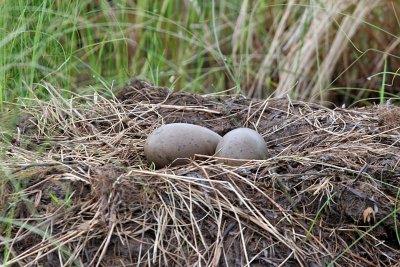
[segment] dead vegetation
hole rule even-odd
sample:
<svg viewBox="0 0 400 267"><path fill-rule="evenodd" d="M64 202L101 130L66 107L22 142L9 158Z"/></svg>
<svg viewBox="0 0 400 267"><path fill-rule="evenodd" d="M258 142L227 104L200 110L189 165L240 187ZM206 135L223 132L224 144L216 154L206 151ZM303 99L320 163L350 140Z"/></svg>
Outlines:
<svg viewBox="0 0 400 267"><path fill-rule="evenodd" d="M171 92L165 88L156 88L145 82L135 81L111 100L98 95L67 100L59 97L53 87L46 85L53 97L50 102L38 101L33 107L28 107L18 123L11 143L2 142L6 154L4 171L8 174L1 187L2 202L0 251L6 266L399 266L400 256L399 216L398 205L400 182L400 134L399 109L392 106L352 109L329 109L317 105L283 99L254 100L241 97L205 96ZM215 159L195 160L184 166L152 170L143 155L143 146L146 136L158 125L174 122L188 122L204 126L222 134L240 126L256 129L263 135L269 146L270 159L249 163L241 167L232 167L214 163Z"/></svg>

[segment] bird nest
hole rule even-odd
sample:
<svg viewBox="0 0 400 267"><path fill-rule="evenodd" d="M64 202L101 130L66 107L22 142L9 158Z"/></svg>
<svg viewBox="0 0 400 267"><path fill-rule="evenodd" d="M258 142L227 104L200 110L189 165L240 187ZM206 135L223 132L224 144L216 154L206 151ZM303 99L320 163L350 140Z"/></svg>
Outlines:
<svg viewBox="0 0 400 267"><path fill-rule="evenodd" d="M4 264L11 266L298 266L400 266L399 200L400 190L400 108L391 105L353 109L330 109L314 104L281 99L258 100L218 95L201 96L193 94L172 92L165 88L155 87L143 81L134 81L118 94L107 98L100 95L61 98L55 89L45 85L53 96L49 101L38 101L25 108L11 136L3 133L3 178L1 185L0 249ZM149 133L161 125L174 122L185 122L204 126L222 135L238 127L256 128L268 144L268 159L234 167L219 163L212 157L196 157L185 165L154 170L144 157L143 146Z"/></svg>

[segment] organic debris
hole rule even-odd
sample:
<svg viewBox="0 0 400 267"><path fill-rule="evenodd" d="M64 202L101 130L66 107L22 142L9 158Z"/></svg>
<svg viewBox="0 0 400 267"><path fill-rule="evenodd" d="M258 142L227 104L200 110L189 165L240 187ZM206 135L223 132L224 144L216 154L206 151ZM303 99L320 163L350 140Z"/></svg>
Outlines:
<svg viewBox="0 0 400 267"><path fill-rule="evenodd" d="M386 106L352 109L329 109L318 105L282 99L258 100L218 95L202 96L184 93L174 93L165 88L155 87L145 82L135 80L111 100L98 95L67 100L56 97L28 108L17 127L12 142L2 145L7 151L3 170L9 178L1 186L2 197L0 250L5 265L73 266L400 266L400 244L398 203L400 184L400 122L393 106ZM223 165L211 157L199 157L185 165L154 170L142 153L146 136L163 123L184 122L204 126L222 135L237 127L249 127L261 133L268 145L269 159L249 162L239 167ZM47 85L50 92L56 90Z"/></svg>

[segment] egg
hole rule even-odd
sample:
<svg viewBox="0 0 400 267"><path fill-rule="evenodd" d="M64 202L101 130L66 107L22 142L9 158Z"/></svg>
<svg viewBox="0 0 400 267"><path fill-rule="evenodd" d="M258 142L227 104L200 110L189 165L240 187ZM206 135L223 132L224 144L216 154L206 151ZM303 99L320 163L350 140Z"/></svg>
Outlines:
<svg viewBox="0 0 400 267"><path fill-rule="evenodd" d="M266 158L266 152L267 146L265 141L261 135L255 131L251 129L247 128L239 128L231 131L226 134L219 142L216 148L215 157L227 158L225 159L219 159L218 162L222 162L226 164L234 166L241 165L245 163L249 160L262 160Z"/></svg>
<svg viewBox="0 0 400 267"><path fill-rule="evenodd" d="M185 123L173 123L161 126L152 132L147 139L144 146L144 154L149 162L154 162L157 168L163 167L170 164L173 166L185 164L188 162L187 158L193 158L194 154L208 155L210 156L214 154L217 144L222 138L220 135L211 130L201 126Z"/></svg>

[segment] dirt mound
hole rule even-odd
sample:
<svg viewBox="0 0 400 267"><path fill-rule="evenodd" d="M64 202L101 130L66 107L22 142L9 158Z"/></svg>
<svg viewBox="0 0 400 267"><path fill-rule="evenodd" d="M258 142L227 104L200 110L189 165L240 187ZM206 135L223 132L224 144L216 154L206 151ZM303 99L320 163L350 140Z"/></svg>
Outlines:
<svg viewBox="0 0 400 267"><path fill-rule="evenodd" d="M69 100L55 98L26 109L7 148L6 163L8 180L2 184L1 236L0 249L5 264L56 266L322 266L395 266L400 260L400 245L398 200L400 193L400 133L399 108L388 106L347 110L338 108L333 110L313 104L280 99L257 100L240 97L204 96L173 92L136 80L111 100L97 95ZM193 160L188 165L152 170L143 155L143 145L148 134L162 123L187 122L207 127L222 135L237 127L257 129L267 141L270 155L267 160L251 162L239 168L218 164L213 158Z"/></svg>

